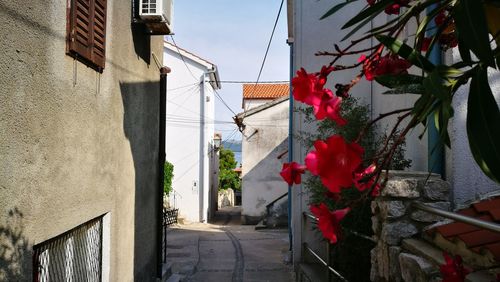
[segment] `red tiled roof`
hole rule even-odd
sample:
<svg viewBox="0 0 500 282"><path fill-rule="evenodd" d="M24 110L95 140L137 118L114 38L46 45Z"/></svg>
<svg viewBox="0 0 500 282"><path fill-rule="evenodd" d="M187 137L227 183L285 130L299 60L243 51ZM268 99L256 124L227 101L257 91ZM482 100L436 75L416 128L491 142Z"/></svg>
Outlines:
<svg viewBox="0 0 500 282"><path fill-rule="evenodd" d="M274 99L289 95L289 85L287 84L243 84L243 99Z"/></svg>
<svg viewBox="0 0 500 282"><path fill-rule="evenodd" d="M467 224L459 222L454 222L433 228L428 231L430 234L437 233L441 234L446 239L452 242L461 241L465 244L465 246L475 252L480 253L484 250L489 251L494 256L497 261L500 261L500 234ZM500 197L485 200L472 204L469 208L458 211L461 214L483 220L493 222L500 223Z"/></svg>

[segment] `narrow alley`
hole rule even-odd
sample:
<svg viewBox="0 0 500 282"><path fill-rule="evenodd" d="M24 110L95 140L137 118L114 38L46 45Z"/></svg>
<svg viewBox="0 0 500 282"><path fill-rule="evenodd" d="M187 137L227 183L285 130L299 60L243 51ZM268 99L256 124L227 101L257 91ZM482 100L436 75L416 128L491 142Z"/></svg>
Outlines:
<svg viewBox="0 0 500 282"><path fill-rule="evenodd" d="M293 277L291 265L287 265L285 261L288 251L288 235L286 229L272 229L256 230L254 225L240 225L240 207L230 207L221 209L216 214L215 219L211 224L195 223L175 226L170 228L167 234L167 263L172 265L172 281L293 281Z"/></svg>

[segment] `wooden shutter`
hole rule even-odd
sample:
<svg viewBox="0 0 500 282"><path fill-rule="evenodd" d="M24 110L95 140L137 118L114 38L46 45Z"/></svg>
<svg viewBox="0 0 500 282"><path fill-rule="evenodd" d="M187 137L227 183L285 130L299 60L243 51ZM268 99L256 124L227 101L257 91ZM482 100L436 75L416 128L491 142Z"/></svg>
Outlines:
<svg viewBox="0 0 500 282"><path fill-rule="evenodd" d="M106 24L106 0L70 0L68 24L68 40L67 49L69 54L79 59L100 71L104 68L105 62L105 46Z"/></svg>

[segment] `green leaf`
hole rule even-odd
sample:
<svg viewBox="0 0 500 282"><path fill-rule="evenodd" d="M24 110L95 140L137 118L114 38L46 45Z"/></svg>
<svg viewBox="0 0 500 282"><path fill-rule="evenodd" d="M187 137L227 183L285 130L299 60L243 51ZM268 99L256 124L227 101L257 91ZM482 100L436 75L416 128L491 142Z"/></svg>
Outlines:
<svg viewBox="0 0 500 282"><path fill-rule="evenodd" d="M482 1L474 0L459 0L456 4L452 14L455 22L459 38L466 44L469 49L473 51L476 56L490 67L494 67L495 63L489 40L488 29L483 7Z"/></svg>
<svg viewBox="0 0 500 282"><path fill-rule="evenodd" d="M426 71L429 72L433 70L435 66L427 59L414 49L409 46L401 41L395 38L390 37L385 35L377 35L376 37L378 41L385 45L389 49L394 53L395 53L411 62L414 65L421 68Z"/></svg>
<svg viewBox="0 0 500 282"><path fill-rule="evenodd" d="M375 77L375 80L380 84L386 87L390 88L394 88L410 84L421 84L423 80L424 79L420 76L409 74L401 74L397 75L382 75Z"/></svg>
<svg viewBox="0 0 500 282"><path fill-rule="evenodd" d="M429 95L434 96L439 99L445 101L451 100L451 88L447 87L443 84L443 80L439 73L438 69L437 68L429 74L423 81L423 85L425 89L426 93L431 94Z"/></svg>
<svg viewBox="0 0 500 282"><path fill-rule="evenodd" d="M381 94L388 94L386 95L395 94L423 94L425 90L422 84L409 84L401 86L400 86L384 92Z"/></svg>
<svg viewBox="0 0 500 282"><path fill-rule="evenodd" d="M498 126L500 123L500 112L490 87L487 77L487 70L484 68L477 68L476 74L472 77L468 99L467 116L467 122L466 122L469 144L474 158L485 174L493 180L500 183L500 131Z"/></svg>
<svg viewBox="0 0 500 282"><path fill-rule="evenodd" d="M393 0L383 0L378 2L371 6L369 6L365 9L363 10L341 27L343 28L341 29L345 29L354 25L373 15L376 15L383 11L387 5L393 2Z"/></svg>
<svg viewBox="0 0 500 282"><path fill-rule="evenodd" d="M459 36L458 41L458 49L463 62L470 66L471 64L472 66L472 59L470 53L470 49L464 44L463 39L462 40Z"/></svg>
<svg viewBox="0 0 500 282"><path fill-rule="evenodd" d="M348 4L358 1L359 0L348 0L346 1L336 5L326 12L320 19L321 20L322 20L332 15L341 9Z"/></svg>
<svg viewBox="0 0 500 282"><path fill-rule="evenodd" d="M378 14L373 14L367 18L362 22L354 28L347 33L341 40L342 42L350 37L360 29L368 23L372 21L377 15Z"/></svg>

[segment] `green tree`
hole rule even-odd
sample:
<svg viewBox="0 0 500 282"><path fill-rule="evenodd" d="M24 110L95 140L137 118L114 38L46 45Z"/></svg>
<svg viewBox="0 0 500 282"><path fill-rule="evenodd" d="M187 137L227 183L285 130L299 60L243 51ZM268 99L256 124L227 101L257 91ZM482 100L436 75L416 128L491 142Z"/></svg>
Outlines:
<svg viewBox="0 0 500 282"><path fill-rule="evenodd" d="M173 175L174 166L170 162L166 161L164 167L164 192L167 196L172 190L172 181L174 174Z"/></svg>
<svg viewBox="0 0 500 282"><path fill-rule="evenodd" d="M241 182L238 175L234 170L236 167L237 163L234 157L234 153L230 150L222 147L220 151L219 164L219 189L226 189L231 188L237 190L241 190Z"/></svg>

